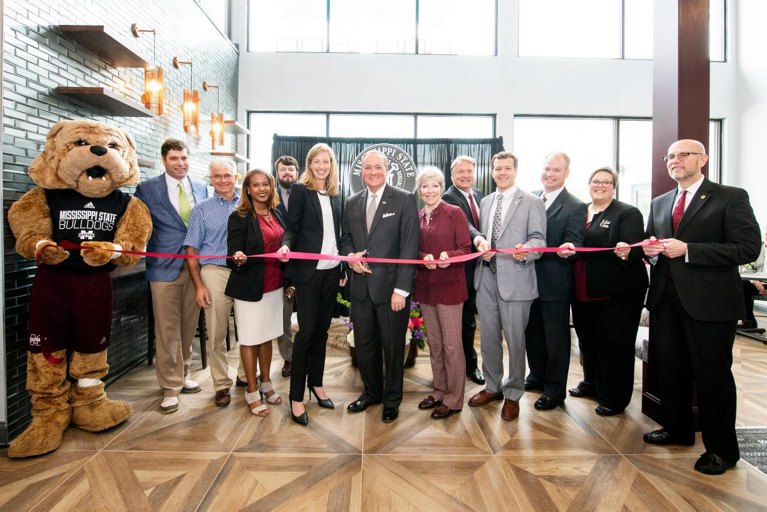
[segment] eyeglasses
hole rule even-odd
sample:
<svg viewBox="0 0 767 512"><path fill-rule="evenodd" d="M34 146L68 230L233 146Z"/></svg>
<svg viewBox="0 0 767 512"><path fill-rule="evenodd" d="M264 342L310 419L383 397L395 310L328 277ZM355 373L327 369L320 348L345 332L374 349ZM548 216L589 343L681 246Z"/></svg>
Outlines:
<svg viewBox="0 0 767 512"><path fill-rule="evenodd" d="M211 176L211 180L229 180L234 178L234 175L230 174L215 174Z"/></svg>
<svg viewBox="0 0 767 512"><path fill-rule="evenodd" d="M664 162L668 162L673 160L677 158L681 161L685 160L691 155L700 155L705 154L700 152L682 152L675 154L670 154L666 155L662 158Z"/></svg>
<svg viewBox="0 0 767 512"><path fill-rule="evenodd" d="M607 180L597 180L595 179L590 181L591 185L596 187L601 186L607 187L613 185L613 181Z"/></svg>

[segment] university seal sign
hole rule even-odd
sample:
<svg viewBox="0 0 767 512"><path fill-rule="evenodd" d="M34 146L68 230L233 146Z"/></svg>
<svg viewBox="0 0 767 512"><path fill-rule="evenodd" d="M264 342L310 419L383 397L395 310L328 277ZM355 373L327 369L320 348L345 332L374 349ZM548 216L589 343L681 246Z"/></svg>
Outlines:
<svg viewBox="0 0 767 512"><path fill-rule="evenodd" d="M411 192L415 192L416 174L416 168L415 163L411 156L400 147L390 144L381 143L372 145L364 149L361 153L357 155L352 163L352 170L350 182L351 193L356 193L365 188L361 175L362 165L361 157L367 152L374 149L383 153L389 161L389 171L387 184Z"/></svg>

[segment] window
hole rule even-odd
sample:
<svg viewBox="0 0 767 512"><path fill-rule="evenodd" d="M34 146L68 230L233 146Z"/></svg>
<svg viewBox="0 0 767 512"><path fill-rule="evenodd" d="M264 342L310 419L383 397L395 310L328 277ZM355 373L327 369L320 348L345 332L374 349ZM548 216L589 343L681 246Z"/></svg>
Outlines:
<svg viewBox="0 0 767 512"><path fill-rule="evenodd" d="M577 2L570 0L519 0L519 55L529 57L576 57L601 58L653 59L654 2L647 0L581 0ZM709 53L711 61L725 61L725 0L709 0Z"/></svg>
<svg viewBox="0 0 767 512"><path fill-rule="evenodd" d="M329 125L328 136L333 137L376 138L414 138L414 117L410 115L353 114L330 114L329 119Z"/></svg>
<svg viewBox="0 0 767 512"><path fill-rule="evenodd" d="M302 136L369 138L457 138L495 138L495 115L411 114L332 113L250 112L248 118L250 132L248 155L254 166L271 170L271 148L274 134Z"/></svg>
<svg viewBox="0 0 767 512"><path fill-rule="evenodd" d="M270 52L318 52L476 55L496 55L496 0L249 0L249 51Z"/></svg>
<svg viewBox="0 0 767 512"><path fill-rule="evenodd" d="M519 0L519 52L520 56L545 57L575 57L620 58L620 40L621 2L614 0L581 0L575 2L571 0Z"/></svg>
<svg viewBox="0 0 767 512"><path fill-rule="evenodd" d="M249 118L250 140L249 156L252 168L260 168L271 172L273 162L271 154L273 135L326 136L326 114L282 113L250 113ZM303 169L303 162L298 163Z"/></svg>
<svg viewBox="0 0 767 512"><path fill-rule="evenodd" d="M474 55L495 55L495 0L420 0L418 32L419 42L419 53L426 54Z"/></svg>
<svg viewBox="0 0 767 512"><path fill-rule="evenodd" d="M249 50L267 52L327 52L327 3L314 0L252 0L248 3L249 31Z"/></svg>
<svg viewBox="0 0 767 512"><path fill-rule="evenodd" d="M638 207L646 219L649 212L651 196L652 158L662 158L652 152L652 121L647 119L527 117L517 117L514 121L514 144L512 150L519 159L517 183L522 189L529 191L541 189L540 176L545 156L553 151L563 151L571 158L570 173L567 184L568 190L585 202L590 202L587 184L589 175L599 167L607 166L618 171L620 178L617 190L617 199ZM713 120L709 123L709 153L708 176L712 181L720 181L719 157L721 148L721 121Z"/></svg>

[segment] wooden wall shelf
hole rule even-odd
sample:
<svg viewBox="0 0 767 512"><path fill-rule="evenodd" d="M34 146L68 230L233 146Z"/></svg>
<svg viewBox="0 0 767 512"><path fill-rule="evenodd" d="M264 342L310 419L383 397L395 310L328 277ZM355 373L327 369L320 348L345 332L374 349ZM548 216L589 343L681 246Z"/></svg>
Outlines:
<svg viewBox="0 0 767 512"><path fill-rule="evenodd" d="M115 116L138 117L155 117L153 112L145 108L142 104L133 102L118 95L110 90L103 87L57 87L55 92L69 97L74 98L99 108Z"/></svg>
<svg viewBox="0 0 767 512"><path fill-rule="evenodd" d="M153 160L141 158L137 158L137 162L139 167L145 168L149 168L151 169L155 167L155 161Z"/></svg>
<svg viewBox="0 0 767 512"><path fill-rule="evenodd" d="M228 158L232 158L235 162L242 163L249 163L250 160L239 154L233 152L214 151L210 152L211 157L212 156Z"/></svg>
<svg viewBox="0 0 767 512"><path fill-rule="evenodd" d="M150 63L135 53L121 42L103 25L59 25L58 30L63 36L80 44L116 67L145 68L150 67Z"/></svg>
<svg viewBox="0 0 767 512"><path fill-rule="evenodd" d="M225 132L230 133L246 135L250 134L249 130L243 125L239 123L235 120L224 120L224 126Z"/></svg>

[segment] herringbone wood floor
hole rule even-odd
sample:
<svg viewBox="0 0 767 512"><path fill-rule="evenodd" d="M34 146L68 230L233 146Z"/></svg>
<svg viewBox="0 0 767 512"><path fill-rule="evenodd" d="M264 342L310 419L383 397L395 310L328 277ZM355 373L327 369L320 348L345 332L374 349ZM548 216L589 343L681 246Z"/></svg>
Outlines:
<svg viewBox="0 0 767 512"><path fill-rule="evenodd" d="M462 413L442 421L431 420L428 413L417 409L418 402L429 393L431 373L427 354L421 353L414 368L406 370L405 397L399 420L390 426L380 421L380 405L356 416L345 412L345 405L357 397L362 384L344 349L329 347L325 383L338 408L328 411L311 402L307 408L311 421L307 429L290 422L288 405L273 406L269 418L258 418L247 412L241 388L233 388L233 403L225 409L214 407L209 372L198 368L194 375L203 385L203 393L182 396L179 412L165 416L158 411L160 396L152 367L140 366L108 389L111 397L130 400L136 413L124 426L99 434L68 429L61 449L49 455L22 461L0 456L0 510L144 511L315 510L427 510L433 512L448 510L732 510L767 510L767 477L743 461L721 477L707 477L692 471L692 465L703 449L700 439L692 448L666 448L644 445L641 434L657 426L640 412L640 369L638 362L635 396L625 414L605 419L593 413L594 401L569 398L564 407L544 413L533 410L536 393L527 393L521 400L521 418L511 423L500 420L500 402L478 409L465 407ZM767 426L767 346L740 336L736 342L734 370L739 389L738 424L745 426ZM281 362L276 355L271 372L279 393L287 396L287 381L279 376ZM575 342L569 383L574 384L581 378ZM480 388L467 380L467 398ZM229 356L235 365L237 358L234 348Z"/></svg>

